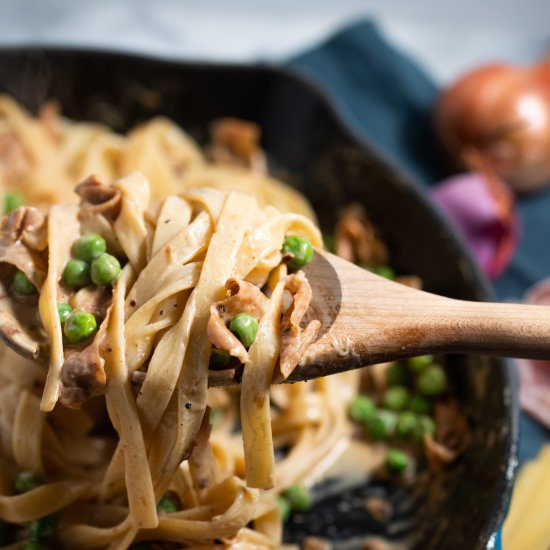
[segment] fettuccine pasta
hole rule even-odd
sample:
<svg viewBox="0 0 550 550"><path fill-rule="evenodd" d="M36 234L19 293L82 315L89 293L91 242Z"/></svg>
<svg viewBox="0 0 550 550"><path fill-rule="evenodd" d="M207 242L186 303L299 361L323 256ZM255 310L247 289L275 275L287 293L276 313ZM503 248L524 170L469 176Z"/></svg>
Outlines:
<svg viewBox="0 0 550 550"><path fill-rule="evenodd" d="M316 320L303 320L312 294L303 272L288 267L282 249L287 235L306 237L313 246L323 246L310 207L296 191L264 175L258 151L240 157L232 152L232 126L221 129L225 149L212 152L225 162L211 163L188 136L166 119L156 119L121 137L99 125L64 121L50 105L35 119L8 97L0 97L0 181L4 194L17 190L32 207L20 207L3 220L0 259L12 278L14 268L26 275L38 295L21 295L11 289L24 326L38 323L48 350L48 368L20 357L2 345L0 368L0 516L23 544L29 535L28 523L57 518L56 545L73 548L126 548L140 540L194 547L270 548L282 544L281 513L274 496L295 483L312 484L331 463L321 464L349 434L338 383L317 382L270 389L273 378L288 376L320 326ZM109 254L118 259L122 269L111 285L67 286L65 269L74 254L75 240L93 233L104 239ZM59 302L76 311L92 312L97 328L79 344L67 339ZM213 348L227 363L223 368L242 369L242 391L207 388ZM239 312L251 316L259 326L253 343L245 346L228 326ZM19 471L41 481L22 493L13 485ZM285 457L275 462L275 447L290 447ZM242 432L233 431L239 407Z"/></svg>
<svg viewBox="0 0 550 550"><path fill-rule="evenodd" d="M301 267L322 243L311 207L299 192L266 175L266 158L259 146L259 129L253 124L226 118L212 124L212 144L203 150L173 122L157 117L121 136L103 125L63 119L54 104L46 104L35 118L8 96L0 96L0 190L7 213L0 226L0 321L18 343L33 349L38 361L26 360L0 343L0 546L12 549L59 548L158 549L283 548L283 523L291 513L295 525L309 505L308 490L325 475L363 484L374 469L408 482L414 478L415 460L425 456L434 470L454 461L468 446L469 426L456 401L450 398L444 371L430 355L414 359L408 364L385 364L305 383L272 385L288 377L319 330L319 322L307 315L313 292ZM342 257L393 278L387 252L361 207L355 204L343 212L335 231L335 251ZM209 378L220 369L241 380L240 388L209 387ZM327 540L305 539L304 549L328 550ZM390 505L376 501L359 504L376 514ZM366 534L350 543L387 547ZM418 288L422 281L409 275L395 280ZM389 439L395 448L389 449L379 439Z"/></svg>
<svg viewBox="0 0 550 550"><path fill-rule="evenodd" d="M250 170L258 165L256 158L261 152L256 143L249 144L242 158L242 145L238 147L243 131L237 126L237 136L232 139L221 136L219 145L214 148L214 158L223 157L223 164L208 162L200 148L177 125L165 118L156 118L138 127L125 136L114 134L108 127L95 123L75 122L59 117L54 104L46 104L37 118L31 116L9 96L0 96L0 194L15 189L22 194L28 204L39 206L60 203L77 202L78 197L73 192L74 186L93 173L108 182L135 172L141 172L151 183L152 198L178 194L187 188L211 187L225 191L230 189L254 194L262 206L271 205L282 211L294 212L315 219L313 211L303 196L288 186L266 175L260 162L260 170Z"/></svg>

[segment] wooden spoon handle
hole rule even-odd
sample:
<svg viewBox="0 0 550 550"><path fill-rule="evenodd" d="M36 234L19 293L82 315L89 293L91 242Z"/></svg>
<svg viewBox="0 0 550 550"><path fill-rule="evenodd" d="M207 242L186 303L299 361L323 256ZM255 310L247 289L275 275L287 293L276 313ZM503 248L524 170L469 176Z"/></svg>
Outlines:
<svg viewBox="0 0 550 550"><path fill-rule="evenodd" d="M444 311L434 303L433 309L427 304L422 316L433 314L433 320L430 324L425 318L417 324L425 328L424 338L412 337L411 344L443 352L463 352L538 359L550 359L550 307L533 305L469 302L449 299L444 301Z"/></svg>
<svg viewBox="0 0 550 550"><path fill-rule="evenodd" d="M542 306L469 302L442 298L433 296L414 311L395 313L399 316L399 325L395 329L394 337L398 337L404 352L410 353L435 352L461 352L497 355L513 357L550 358L550 308Z"/></svg>
<svg viewBox="0 0 550 550"><path fill-rule="evenodd" d="M379 363L429 353L473 353L539 359L550 359L550 307L527 305L470 302L450 299L423 293L420 305L417 290L414 295L404 292L399 303L393 299L382 309L375 308L366 312L362 322L358 318L353 330L349 331L347 337L332 335L332 342L326 336L312 345L292 378L296 380L308 379L332 373L341 372L358 366ZM341 350L337 361L334 356L335 346ZM387 324L388 316L393 320Z"/></svg>
<svg viewBox="0 0 550 550"><path fill-rule="evenodd" d="M527 305L471 302L452 299L412 289L382 278L325 253L319 253L316 260L319 264L307 274L314 289L313 311L325 329L318 340L311 344L291 378L297 380L313 378L362 366L430 353L475 353L528 358L550 358L550 307ZM334 312L326 319L322 318L327 312Z"/></svg>

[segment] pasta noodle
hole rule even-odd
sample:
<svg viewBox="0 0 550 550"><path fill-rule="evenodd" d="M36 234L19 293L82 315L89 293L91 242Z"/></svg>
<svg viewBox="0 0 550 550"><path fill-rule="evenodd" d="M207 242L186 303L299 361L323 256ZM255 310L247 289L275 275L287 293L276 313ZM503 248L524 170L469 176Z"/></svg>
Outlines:
<svg viewBox="0 0 550 550"><path fill-rule="evenodd" d="M20 357L0 344L0 547L3 525L9 532L10 548L24 547L54 517L60 524L45 537L57 547L124 549L153 541L151 548L274 548L282 545L282 512L276 497L297 484L308 488L321 478L348 445L353 433L346 407L359 388L360 375L355 372L295 385L271 385L288 377L319 329L319 321L304 319L313 293L303 272L292 268L292 254L282 253L288 236L306 237L313 246L323 246L314 215L306 200L296 191L266 175L258 128L229 118L214 125L214 142L207 157L188 135L167 119L156 118L122 136L101 125L63 120L53 104L45 105L37 118L30 115L10 97L0 96L0 193L21 193L26 205L2 218L0 249L0 277L8 302L7 312L24 342L38 339L47 350L48 367ZM337 230L342 255L360 261L387 259L387 252L356 211ZM93 267L103 257L123 266L109 282L72 284L66 272L71 261L84 262L93 279L103 275ZM216 356L223 359L222 368L242 369L241 390L208 388L208 373ZM85 262L75 251L77 238L95 234L107 249ZM93 326L84 339L72 341L66 325L80 311ZM248 344L231 323L243 313L258 332ZM448 452L441 443L428 438L426 445ZM14 279L21 271L24 281L20 293ZM69 309L64 319L59 304Z"/></svg>
<svg viewBox="0 0 550 550"><path fill-rule="evenodd" d="M59 545L82 548L124 548L139 540L173 541L185 546L272 547L281 543L280 513L272 494L276 479L278 492L301 478L308 468L307 451L298 444L288 458L275 463L273 440L290 437L284 424L285 408L279 405L281 429L271 427L270 388L280 353L285 311L299 324L308 304L300 300L308 281L288 274L280 251L287 234L306 235L316 247L322 245L310 206L295 191L261 173L237 165L211 165L190 138L168 120L158 118L121 137L96 124L75 123L59 118L50 106L34 119L10 98L0 97L0 182L5 193L15 189L47 216L30 228L25 220L35 213L27 207L10 214L9 230L21 231L16 237L5 228L1 260L24 270L39 289L39 316L49 344L49 366L46 370L2 347L0 390L10 398L3 399L1 458L9 464L0 502L0 517L20 525L55 512L60 519ZM103 236L110 252L127 261L111 292L83 289L71 292L60 282L77 236L92 231ZM224 338L236 340L244 367L240 399L243 446L230 428L233 391L207 388L211 341L223 349ZM76 347L65 340L57 305L60 300L98 312L98 329L90 343ZM229 302L235 311L251 312L259 322L258 337L247 351L217 315L216 305ZM327 445L347 435L337 422L325 433L321 423L302 419L290 438L314 437L320 428ZM42 475L47 482L20 495L11 496L14 472L23 470ZM300 392L315 392L320 398L314 418L328 417L335 409L323 384L309 383ZM19 263L10 261L10 250L24 242L33 261ZM179 510L168 514L157 510L157 501L167 494L177 502ZM212 428L207 417L220 408L227 410L224 425ZM101 434L107 414L119 437ZM32 277L30 265L37 266L42 259L43 280ZM285 463L298 460L297 476L285 471ZM73 191L74 185L93 171L94 175ZM17 171L4 159L17 157ZM310 341L319 325L310 322ZM287 375L300 357L290 358ZM295 394L295 388L277 389L281 393ZM45 234L39 247L34 244L40 232ZM98 508L93 514L86 513L91 502Z"/></svg>
<svg viewBox="0 0 550 550"><path fill-rule="evenodd" d="M230 164L221 166L208 163L200 149L178 126L166 119L156 118L137 128L124 137L114 134L109 128L95 123L73 122L51 114L52 105L48 104L43 108L38 118L30 116L13 99L0 95L0 190L3 194L14 187L24 196L28 204L37 206L78 201L73 187L93 173L107 181L113 181L133 172L139 172L152 183L153 198L179 194L184 190L208 187L224 190L230 189L254 194L263 206L271 205L281 211L292 212L315 219L312 209L298 192L263 173Z"/></svg>

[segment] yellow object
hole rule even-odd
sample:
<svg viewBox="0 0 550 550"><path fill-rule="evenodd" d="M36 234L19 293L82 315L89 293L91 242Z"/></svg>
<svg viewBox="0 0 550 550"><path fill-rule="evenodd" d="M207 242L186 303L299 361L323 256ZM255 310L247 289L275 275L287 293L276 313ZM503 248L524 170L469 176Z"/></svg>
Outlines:
<svg viewBox="0 0 550 550"><path fill-rule="evenodd" d="M550 514L548 506L550 497L550 445L546 445L539 453L536 459L526 464L520 472L513 492L510 510L504 524L503 533L503 550L545 550L550 548Z"/></svg>

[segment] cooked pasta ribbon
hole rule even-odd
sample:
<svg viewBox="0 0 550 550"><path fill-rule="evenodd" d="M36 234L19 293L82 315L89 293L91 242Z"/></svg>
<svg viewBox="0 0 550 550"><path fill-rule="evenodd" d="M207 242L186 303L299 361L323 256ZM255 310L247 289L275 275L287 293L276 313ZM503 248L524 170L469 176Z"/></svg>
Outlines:
<svg viewBox="0 0 550 550"><path fill-rule="evenodd" d="M37 340L48 355L48 366L35 364L0 346L0 520L12 523L19 539L24 536L25 523L56 513L61 524L51 543L56 547L124 549L139 541L198 548L274 548L282 543L281 515L274 499L273 485L280 491L328 467L323 462L346 436L344 406L332 391L335 385L309 384L273 388L272 382L290 373L317 332L320 323L302 321L313 296L303 272L288 272L281 250L286 236L301 235L317 247L323 244L310 206L298 192L264 174L265 157L256 143L260 132L231 119L216 127L221 140L211 152L222 164L213 164L189 136L167 119L157 118L122 136L99 124L77 123L61 118L54 104L47 104L36 118L8 97L0 96L0 191L21 193L28 205L4 217L0 230L0 279L13 310L26 313L12 318L18 330ZM122 269L110 283L97 282L96 256L87 260L93 280L70 288L64 276L65 266L75 255L74 241L90 233L98 234ZM222 367L242 371L241 393L207 386L214 354L227 358ZM255 341L246 344L231 328L232 319L245 312L259 324ZM67 321L80 312L96 323L83 338L68 339ZM20 269L38 292L20 296L6 279ZM16 494L14 480L24 472L32 472L40 481L23 494ZM291 449L283 459L275 462L275 449L281 444ZM64 318L57 312L59 303L73 310ZM240 416L242 434L234 430Z"/></svg>

